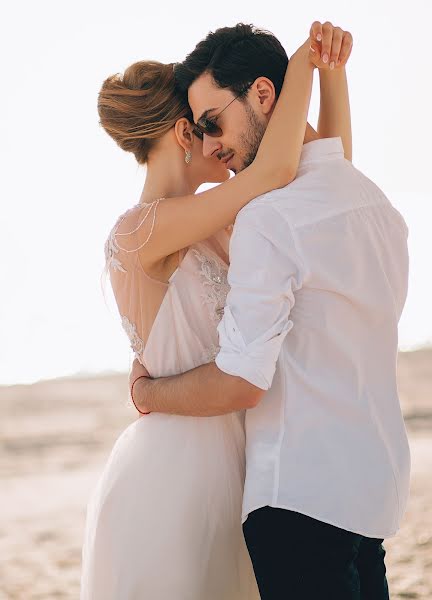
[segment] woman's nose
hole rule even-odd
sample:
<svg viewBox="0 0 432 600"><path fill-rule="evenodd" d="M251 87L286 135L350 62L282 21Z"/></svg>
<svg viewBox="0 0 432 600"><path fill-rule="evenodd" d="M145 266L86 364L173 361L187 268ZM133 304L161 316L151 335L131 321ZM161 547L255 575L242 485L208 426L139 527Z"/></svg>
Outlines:
<svg viewBox="0 0 432 600"><path fill-rule="evenodd" d="M204 133L203 140L203 153L204 157L209 158L220 152L222 148L222 144L218 140L218 138L211 137L205 134Z"/></svg>

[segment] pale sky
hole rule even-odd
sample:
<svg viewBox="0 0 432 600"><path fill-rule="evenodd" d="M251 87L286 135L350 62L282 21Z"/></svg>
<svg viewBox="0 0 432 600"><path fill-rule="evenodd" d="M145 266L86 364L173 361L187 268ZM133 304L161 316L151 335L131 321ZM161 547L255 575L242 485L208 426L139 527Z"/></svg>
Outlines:
<svg viewBox="0 0 432 600"><path fill-rule="evenodd" d="M104 242L118 215L138 201L145 175L132 156L121 151L99 126L96 105L99 88L104 79L139 59L155 59L165 62L180 61L209 30L243 21L271 30L285 46L289 55L305 40L313 20L329 20L353 32L354 51L348 67L353 125L354 165L377 183L405 218L410 229L411 275L409 297L400 325L400 343L402 350L432 342L432 236L429 231L432 222L431 81L430 52L432 5L428 0L348 2L344 0L287 2L220 1L216 3L194 2L62 2L13 2L3 7L0 52L2 58L0 126L1 194L0 212L1 226L0 383L21 383L76 373L127 369L130 363L129 345L111 301L107 308L100 287ZM317 93L313 97L310 122L316 125Z"/></svg>

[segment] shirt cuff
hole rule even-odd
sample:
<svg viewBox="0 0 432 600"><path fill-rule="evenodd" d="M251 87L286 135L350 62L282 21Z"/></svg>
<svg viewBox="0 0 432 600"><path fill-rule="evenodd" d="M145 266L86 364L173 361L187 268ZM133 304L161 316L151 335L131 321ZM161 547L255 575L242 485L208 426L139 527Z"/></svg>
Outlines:
<svg viewBox="0 0 432 600"><path fill-rule="evenodd" d="M216 364L220 370L230 375L239 376L262 390L268 390L271 386L276 367L277 361L283 341L293 325L292 320L282 319L275 323L273 327L247 345L229 307L226 305L223 318L218 327L219 339L221 348L215 360Z"/></svg>

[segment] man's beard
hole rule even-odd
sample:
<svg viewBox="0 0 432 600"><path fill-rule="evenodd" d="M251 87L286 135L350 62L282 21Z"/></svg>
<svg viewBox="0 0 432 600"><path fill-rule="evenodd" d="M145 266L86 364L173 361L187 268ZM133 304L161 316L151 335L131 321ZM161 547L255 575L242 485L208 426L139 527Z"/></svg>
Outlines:
<svg viewBox="0 0 432 600"><path fill-rule="evenodd" d="M261 122L251 106L247 103L245 103L245 108L248 121L248 126L247 131L240 136L240 140L243 148L245 149L244 160L242 166L237 172L239 172L249 166L255 158L260 144L266 129L267 124Z"/></svg>

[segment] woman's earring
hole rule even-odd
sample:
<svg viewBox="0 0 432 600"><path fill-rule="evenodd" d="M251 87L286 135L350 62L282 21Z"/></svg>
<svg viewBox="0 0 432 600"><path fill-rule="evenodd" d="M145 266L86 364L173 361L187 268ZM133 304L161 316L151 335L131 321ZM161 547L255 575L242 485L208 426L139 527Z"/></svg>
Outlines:
<svg viewBox="0 0 432 600"><path fill-rule="evenodd" d="M186 164L190 164L192 160L192 152L190 150L186 150L188 151L185 151L185 160Z"/></svg>

